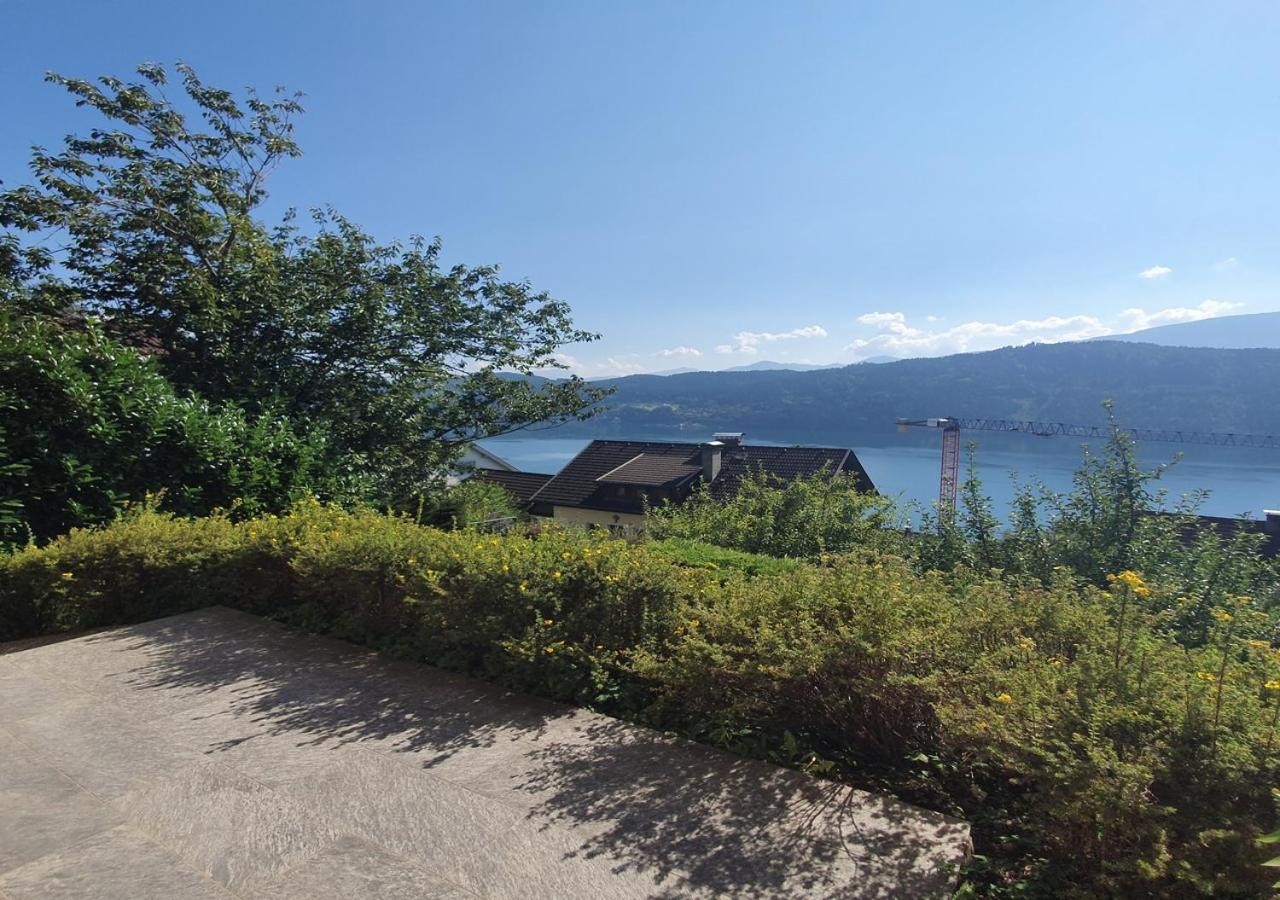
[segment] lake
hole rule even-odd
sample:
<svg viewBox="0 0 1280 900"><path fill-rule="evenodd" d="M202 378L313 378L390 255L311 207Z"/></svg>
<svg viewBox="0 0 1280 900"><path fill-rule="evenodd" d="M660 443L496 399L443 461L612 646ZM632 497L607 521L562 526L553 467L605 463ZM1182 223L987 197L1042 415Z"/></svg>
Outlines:
<svg viewBox="0 0 1280 900"><path fill-rule="evenodd" d="M1169 462L1180 452L1183 457L1164 474L1159 483L1173 500L1188 492L1203 489L1210 492L1200 511L1209 515L1262 517L1262 510L1280 508L1280 452L1178 444L1149 444L1140 448L1140 457L1147 467ZM1017 477L1025 482L1037 479L1056 491L1068 490L1080 459L1080 440L1065 438L1038 438L1022 435L964 433L966 443L976 436L976 461L980 477L1001 518L1006 517ZM820 440L783 442L747 439L760 444L802 443L852 447L881 493L928 505L936 502L939 481L940 434L916 431L899 437L896 433L853 434L834 440L827 434ZM507 436L482 442L484 446L522 470L554 474L592 440L588 437L543 436Z"/></svg>

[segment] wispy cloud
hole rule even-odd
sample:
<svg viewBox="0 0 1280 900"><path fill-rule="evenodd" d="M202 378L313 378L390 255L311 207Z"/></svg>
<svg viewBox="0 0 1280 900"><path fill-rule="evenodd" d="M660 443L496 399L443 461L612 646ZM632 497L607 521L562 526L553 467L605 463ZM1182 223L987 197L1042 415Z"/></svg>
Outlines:
<svg viewBox="0 0 1280 900"><path fill-rule="evenodd" d="M1079 340L1110 333L1110 329L1095 317L1082 315L1068 316L1053 316L1034 320L1024 319L1006 323L972 321L941 330L928 330L911 326L903 313L872 313L858 317L858 323L876 328L880 333L872 337L856 339L845 348L861 356L884 354L899 356L931 356L988 349L1015 344Z"/></svg>
<svg viewBox="0 0 1280 900"><path fill-rule="evenodd" d="M550 377L564 377L567 373L586 378L597 378L616 377L644 372L647 367L641 364L637 354L625 354L606 358L602 360L588 361L581 360L570 354L561 352L553 355L563 368L540 370L538 373Z"/></svg>
<svg viewBox="0 0 1280 900"><path fill-rule="evenodd" d="M733 336L731 343L718 345L715 349L718 354L737 353L751 355L757 354L761 344L800 339L826 338L829 334L821 325L809 325L779 333L742 331Z"/></svg>
<svg viewBox="0 0 1280 900"><path fill-rule="evenodd" d="M880 354L899 356L935 356L1037 342L1048 343L1079 340L1133 332L1158 325L1206 319L1238 310L1244 304L1207 299L1196 307L1173 307L1148 312L1141 308L1130 308L1105 321L1097 316L1079 314L1002 322L971 321L945 329L918 328L909 323L905 314L896 312L875 312L859 316L856 321L877 331L874 336L857 338L844 348L860 358Z"/></svg>
<svg viewBox="0 0 1280 900"><path fill-rule="evenodd" d="M680 346L674 348L659 350L654 355L661 358L668 359L684 359L697 358L703 355L701 351L695 348L686 346Z"/></svg>
<svg viewBox="0 0 1280 900"><path fill-rule="evenodd" d="M1212 299L1204 301L1196 307L1176 307L1163 309L1149 313L1141 308L1131 308L1122 311L1120 315L1127 322L1121 332L1137 331L1159 325L1203 320L1234 311L1242 307L1242 303L1217 301Z"/></svg>
<svg viewBox="0 0 1280 900"><path fill-rule="evenodd" d="M1148 280L1161 279L1171 274L1172 269L1166 266L1156 265L1140 271L1137 277Z"/></svg>
<svg viewBox="0 0 1280 900"><path fill-rule="evenodd" d="M1218 271L1225 271L1233 269L1239 265L1239 261L1236 257L1232 256L1219 261L1213 264L1213 268Z"/></svg>

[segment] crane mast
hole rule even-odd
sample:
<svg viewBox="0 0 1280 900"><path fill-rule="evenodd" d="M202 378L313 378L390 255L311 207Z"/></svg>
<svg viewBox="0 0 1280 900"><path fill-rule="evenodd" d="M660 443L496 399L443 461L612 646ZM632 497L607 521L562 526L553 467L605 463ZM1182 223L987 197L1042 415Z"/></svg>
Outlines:
<svg viewBox="0 0 1280 900"><path fill-rule="evenodd" d="M960 432L965 430L1031 434L1038 436L1061 436L1091 438L1109 438L1113 432L1111 425L1081 425L1058 422L983 418L940 417L921 419L897 418L898 430L905 431L912 427L936 428L942 430L942 451L938 508L940 527L953 523L957 505ZM1121 433L1128 433L1136 442L1164 442L1265 449L1280 449L1280 435L1230 433L1154 428L1120 428Z"/></svg>

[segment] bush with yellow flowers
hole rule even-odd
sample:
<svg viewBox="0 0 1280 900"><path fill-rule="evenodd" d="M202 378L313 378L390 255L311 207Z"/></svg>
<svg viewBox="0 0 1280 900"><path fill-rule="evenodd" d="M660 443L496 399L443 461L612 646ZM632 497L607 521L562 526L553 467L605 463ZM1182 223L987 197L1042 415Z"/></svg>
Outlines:
<svg viewBox="0 0 1280 900"><path fill-rule="evenodd" d="M1194 619L1202 630L1192 643L1180 639L1187 601L1180 586L1125 567L1095 582L1061 566L1044 579L992 570L921 571L918 562L871 549L769 566L745 556L716 556L691 545L617 540L607 534L534 525L508 534L435 530L406 518L304 502L280 517L176 519L145 506L102 529L75 531L44 546L0 556L0 640L138 621L218 602L528 691L629 717L734 750L900 796L970 820L977 852L962 889L972 896L1249 896L1268 890L1256 838L1277 827L1273 787L1280 784L1280 661L1272 613L1250 594L1223 594Z"/></svg>

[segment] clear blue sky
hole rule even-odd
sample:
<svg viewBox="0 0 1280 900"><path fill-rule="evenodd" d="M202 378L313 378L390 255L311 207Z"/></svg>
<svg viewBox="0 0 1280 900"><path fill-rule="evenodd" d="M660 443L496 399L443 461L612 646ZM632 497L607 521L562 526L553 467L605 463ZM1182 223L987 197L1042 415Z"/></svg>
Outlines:
<svg viewBox="0 0 1280 900"><path fill-rule="evenodd" d="M716 368L763 359L842 363L875 354L922 355L1103 333L1205 315L1280 310L1280 5L1267 2L662 3L146 2L6 0L0 34L0 178L10 185L26 179L27 148L91 126L93 119L40 79L47 68L70 75L129 74L138 62L187 60L211 83L230 87L288 85L308 94L298 136L305 155L274 176L270 210L331 204L382 238L440 234L449 260L491 263L572 303L580 325L604 333L600 342L567 350L586 375L690 366Z"/></svg>

